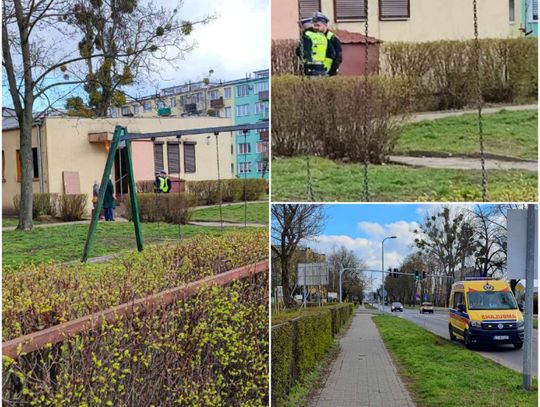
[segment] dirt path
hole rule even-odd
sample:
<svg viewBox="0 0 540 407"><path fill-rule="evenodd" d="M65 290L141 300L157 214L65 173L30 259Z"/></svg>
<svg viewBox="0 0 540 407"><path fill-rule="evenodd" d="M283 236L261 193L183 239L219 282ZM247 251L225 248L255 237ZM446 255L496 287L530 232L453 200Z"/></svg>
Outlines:
<svg viewBox="0 0 540 407"><path fill-rule="evenodd" d="M390 163L393 163L417 167L421 167L445 169L481 170L481 163L479 158L449 157L423 157L401 156L389 156ZM490 159L486 159L485 162L486 169L515 170L522 170L536 172L538 171L538 162L534 161L517 161Z"/></svg>

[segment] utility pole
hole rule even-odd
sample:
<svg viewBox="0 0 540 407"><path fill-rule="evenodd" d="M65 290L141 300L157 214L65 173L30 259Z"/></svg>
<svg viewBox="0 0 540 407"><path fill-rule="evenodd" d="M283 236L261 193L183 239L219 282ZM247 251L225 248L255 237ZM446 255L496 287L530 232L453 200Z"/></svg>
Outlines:
<svg viewBox="0 0 540 407"><path fill-rule="evenodd" d="M535 253L535 229L537 220L536 217L534 205L528 204L527 213L526 268L525 309L524 321L525 325L524 327L525 331L523 357L523 388L526 390L532 390L531 361L532 363L532 334L534 283Z"/></svg>
<svg viewBox="0 0 540 407"><path fill-rule="evenodd" d="M381 245L381 262L382 282L382 309L384 313L384 311L386 294L385 291L385 281L384 260L384 242L389 239L395 239L398 237L396 236L391 236L383 239Z"/></svg>

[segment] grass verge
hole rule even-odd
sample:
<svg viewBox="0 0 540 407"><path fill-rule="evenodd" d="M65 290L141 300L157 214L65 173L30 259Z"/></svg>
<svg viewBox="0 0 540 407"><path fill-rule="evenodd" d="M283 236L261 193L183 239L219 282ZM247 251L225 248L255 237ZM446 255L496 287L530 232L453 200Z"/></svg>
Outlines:
<svg viewBox="0 0 540 407"><path fill-rule="evenodd" d="M35 228L31 232L11 231L3 232L3 267L26 263L63 262L80 259L84 246L89 225L85 224L78 224L43 228ZM133 223L119 222L100 222L97 228L95 240L90 256L97 257L136 248L135 237ZM172 225L165 223L142 223L142 231L145 244L158 242L162 239L172 239L187 238L197 235L220 235L220 228L183 225L179 229L177 225Z"/></svg>
<svg viewBox="0 0 540 407"><path fill-rule="evenodd" d="M247 208L246 215L248 223L268 223L268 203L248 203ZM236 204L232 205L228 204L222 207L223 219L224 221L242 223L244 222L244 204ZM220 219L219 206L214 206L214 207L199 209L193 211L191 218L194 221L219 221Z"/></svg>
<svg viewBox="0 0 540 407"><path fill-rule="evenodd" d="M448 340L439 337L404 319L390 316L375 316L373 320L377 326L385 344L400 368L409 389L416 397L417 405L454 407L469 406L537 406L538 384L534 379L534 391L528 392L521 389L522 378L519 373L500 365Z"/></svg>
<svg viewBox="0 0 540 407"><path fill-rule="evenodd" d="M272 325L277 325L296 318L303 316L312 315L320 312L323 310L330 309L334 307L341 305L339 304L327 304L320 307L297 308L293 309L288 309L275 313L277 312L272 311L271 320Z"/></svg>
<svg viewBox="0 0 540 407"><path fill-rule="evenodd" d="M369 166L369 180L370 200L375 202L402 201L460 202L481 200L481 171L417 168L395 165L373 166ZM359 201L362 194L363 168L361 163L345 164L314 156L310 161L315 201ZM490 201L502 202L537 201L537 173L524 171L488 170L489 183L488 192ZM303 201L307 200L306 187L306 163L304 158L275 159L272 163L272 195L274 201Z"/></svg>
<svg viewBox="0 0 540 407"><path fill-rule="evenodd" d="M421 122L408 125L404 130L397 141L394 153L405 155L419 151L471 155L478 152L478 127L476 114L467 114L465 115ZM484 115L484 141L486 153L508 156L523 159L537 159L537 144L538 114L536 110L516 111L504 111Z"/></svg>

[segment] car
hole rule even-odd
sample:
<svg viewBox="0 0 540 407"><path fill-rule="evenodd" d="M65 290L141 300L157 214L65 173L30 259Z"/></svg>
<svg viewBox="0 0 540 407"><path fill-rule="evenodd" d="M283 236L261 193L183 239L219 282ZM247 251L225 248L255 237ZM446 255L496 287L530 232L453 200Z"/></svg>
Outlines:
<svg viewBox="0 0 540 407"><path fill-rule="evenodd" d="M510 284L504 280L486 279L477 279L469 278L468 280L457 282L452 285L449 303L449 335L451 340L462 339L468 349L480 345L512 344L515 349L521 349L524 341L524 324L523 315L511 289Z"/></svg>
<svg viewBox="0 0 540 407"><path fill-rule="evenodd" d="M434 312L434 310L433 303L429 302L423 302L420 307L420 313L424 314L425 313L429 313L433 314Z"/></svg>
<svg viewBox="0 0 540 407"><path fill-rule="evenodd" d="M392 302L391 307L391 312L398 311L403 312L403 307L401 303L399 302Z"/></svg>

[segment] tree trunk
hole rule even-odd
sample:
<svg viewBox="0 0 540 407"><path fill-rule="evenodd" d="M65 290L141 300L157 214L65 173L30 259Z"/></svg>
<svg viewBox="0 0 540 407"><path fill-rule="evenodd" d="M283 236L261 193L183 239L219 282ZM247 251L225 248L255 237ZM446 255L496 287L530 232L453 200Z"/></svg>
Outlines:
<svg viewBox="0 0 540 407"><path fill-rule="evenodd" d="M20 207L18 229L25 231L30 231L33 227L32 211L33 205L33 190L32 186L33 180L33 167L32 144L32 111L25 110L19 118L20 134L20 154L21 178Z"/></svg>
<svg viewBox="0 0 540 407"><path fill-rule="evenodd" d="M291 295L289 281L289 266L290 260L288 256L280 256L281 270L281 283L283 287L284 298L284 302L287 308L293 307L294 302L291 298Z"/></svg>

